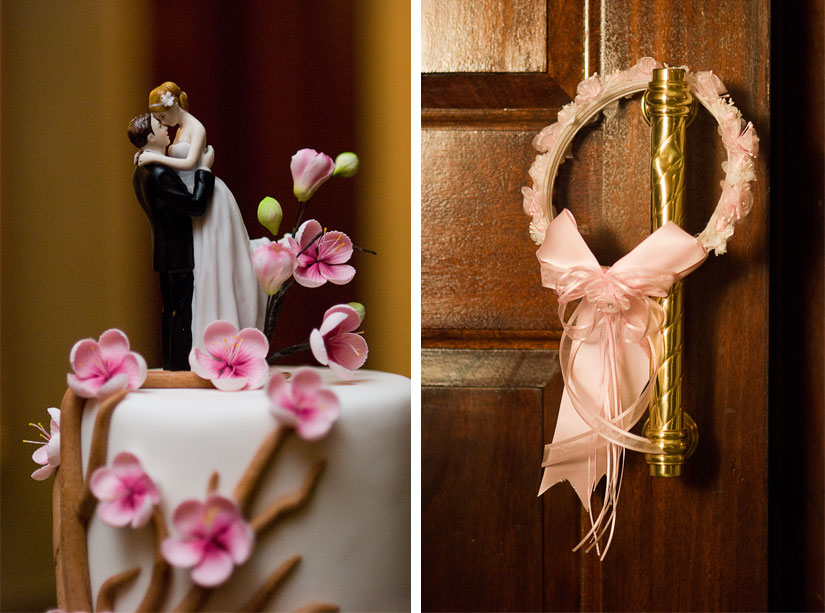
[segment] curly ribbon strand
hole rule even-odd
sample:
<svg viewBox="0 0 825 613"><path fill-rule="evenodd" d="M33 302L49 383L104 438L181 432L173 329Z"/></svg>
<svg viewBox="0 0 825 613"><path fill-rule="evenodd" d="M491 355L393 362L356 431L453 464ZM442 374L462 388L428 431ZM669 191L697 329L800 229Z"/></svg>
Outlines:
<svg viewBox="0 0 825 613"><path fill-rule="evenodd" d="M590 516L591 528L574 550L587 545L586 552L595 547L602 560L612 540L621 485L625 450L656 454L661 450L645 438L629 432L647 409L659 363L659 328L663 320L662 308L655 299L666 296L671 285L697 268L708 255L698 240L671 222L661 227L610 268L601 267L578 231L574 216L565 209L548 224L545 239L537 254L542 270L542 284L559 294L559 315L564 329L559 352L564 388L553 442L545 447L542 465L545 470L538 495L564 479L570 482ZM602 476L606 476L604 503L595 518L591 505L591 496ZM570 316L566 317L568 304L579 301Z"/></svg>

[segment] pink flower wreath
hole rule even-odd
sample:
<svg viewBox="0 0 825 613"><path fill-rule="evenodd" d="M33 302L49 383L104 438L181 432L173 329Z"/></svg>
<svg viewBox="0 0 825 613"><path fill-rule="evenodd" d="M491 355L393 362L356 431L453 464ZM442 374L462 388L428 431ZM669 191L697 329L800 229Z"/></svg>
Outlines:
<svg viewBox="0 0 825 613"><path fill-rule="evenodd" d="M552 192L559 165L571 156L570 149L572 140L579 129L596 119L601 112L608 113L615 108L620 98L631 96L646 89L655 69L663 66L653 58L645 57L627 71L618 71L602 77L595 74L578 84L575 100L564 106L558 114L557 121L541 130L533 140L533 146L540 152L529 170L533 185L522 188L524 211L531 216L530 236L537 245L542 244L549 223L556 214L552 204ZM703 231L697 237L707 252L713 251L718 255L725 253L727 240L734 234L734 225L750 212L754 200L749 184L756 179L753 159L758 155L758 137L752 123L746 123L730 98L722 81L712 71L688 72L686 77L692 94L716 119L720 136L727 153L727 160L722 165L726 177L721 183L722 191L717 206Z"/></svg>

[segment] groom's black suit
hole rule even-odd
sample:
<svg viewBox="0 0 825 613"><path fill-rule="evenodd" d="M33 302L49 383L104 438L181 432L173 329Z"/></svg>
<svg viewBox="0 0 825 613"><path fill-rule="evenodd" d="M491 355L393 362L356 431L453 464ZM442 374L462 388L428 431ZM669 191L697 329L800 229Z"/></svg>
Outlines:
<svg viewBox="0 0 825 613"><path fill-rule="evenodd" d="M191 330L194 269L192 217L202 215L210 202L214 186L214 175L206 170L196 170L194 190L190 193L176 172L160 164L147 164L136 169L133 178L133 186L139 202L149 218L153 233L154 268L159 273L163 303L162 325L163 365L164 370L189 370L188 356L192 345L192 334Z"/></svg>

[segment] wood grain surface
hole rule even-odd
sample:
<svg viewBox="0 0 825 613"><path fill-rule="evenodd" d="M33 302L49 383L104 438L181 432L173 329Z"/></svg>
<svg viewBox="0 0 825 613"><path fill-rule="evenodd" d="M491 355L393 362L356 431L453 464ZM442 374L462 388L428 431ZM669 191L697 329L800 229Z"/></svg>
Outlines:
<svg viewBox="0 0 825 613"><path fill-rule="evenodd" d="M445 54L436 74L422 76L422 382L422 604L426 610L604 610L615 611L766 610L768 602L769 183L767 169L771 143L769 98L770 12L767 1L670 3L630 0L606 3L547 2L546 72L466 75L463 65ZM562 386L559 374L550 367L560 330L553 293L542 288L519 192L536 153L529 144L537 129L550 123L586 73L628 68L644 55L697 70L713 69L724 81L737 105L761 136L753 212L729 244L729 254L711 258L685 281L684 404L699 425L700 445L679 479L652 479L642 456L628 454L614 543L603 564L592 554L570 553L588 525L573 490L562 483L539 500L540 523L533 519L540 467L525 458L551 440ZM556 208L571 208L588 243L602 264L611 264L649 234L649 132L635 99L622 103L617 113L581 131L573 146L574 159L561 166L554 196ZM702 112L688 130L686 230L698 234L717 202L724 158L713 119ZM532 537L495 523L511 513L522 495L519 523ZM463 538L508 544L506 559ZM488 57L503 57L501 38L490 36ZM493 449L512 467L505 487ZM542 89L548 93L544 111L534 101ZM533 360L546 379L529 376ZM522 93L507 92L507 86L522 82ZM495 24L498 8L481 21Z"/></svg>

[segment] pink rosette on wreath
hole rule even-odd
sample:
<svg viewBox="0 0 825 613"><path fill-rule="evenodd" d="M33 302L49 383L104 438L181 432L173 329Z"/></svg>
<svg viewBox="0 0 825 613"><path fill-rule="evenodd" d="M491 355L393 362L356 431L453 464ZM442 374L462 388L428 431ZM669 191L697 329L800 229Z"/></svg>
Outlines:
<svg viewBox="0 0 825 613"><path fill-rule="evenodd" d="M265 389L270 401L270 411L275 418L287 425L292 426L301 438L311 441L319 440L327 434L340 413L340 403L335 393L328 389L323 388L320 374L310 369L301 369L288 381L282 373L272 373Z"/></svg>
<svg viewBox="0 0 825 613"><path fill-rule="evenodd" d="M341 304L332 307L325 312L321 327L312 331L310 337L310 348L316 360L323 365L328 365L333 372L341 378L348 379L352 377L352 371L358 369L365 363L368 352L367 343L361 335L353 333L361 324L362 316L353 306Z"/></svg>
<svg viewBox="0 0 825 613"><path fill-rule="evenodd" d="M153 481L144 471L137 457L128 452L120 452L114 459L111 467L101 467L94 471L89 484L92 494L101 502L97 509L97 514L104 523L114 527L121 527L129 525L133 528L138 528L148 523L154 508L160 501L160 494Z"/></svg>
<svg viewBox="0 0 825 613"><path fill-rule="evenodd" d="M208 497L205 503L194 499L185 500L175 510L172 523L179 536L170 537L163 541L161 548L163 557L173 566L192 569L190 575L195 584L205 587L214 587L223 583L231 576L235 565L243 564L250 556L255 542L254 532L249 524L244 520L236 502L214 493Z"/></svg>
<svg viewBox="0 0 825 613"><path fill-rule="evenodd" d="M77 342L73 347L70 354L70 363L74 372L67 375L67 383L74 393L81 397L103 399L123 389L136 390L142 386L147 376L147 366L144 358L137 353L131 351L127 336L119 329L110 329L101 334L97 343L92 339L85 339Z"/></svg>
<svg viewBox="0 0 825 613"><path fill-rule="evenodd" d="M239 332L232 323L219 319L211 324L205 329L203 342L206 352L196 347L191 350L189 360L192 371L202 378L211 380L216 388L223 391L253 390L261 388L265 383L268 372L266 360L269 344L263 333L255 328L245 328Z"/></svg>

